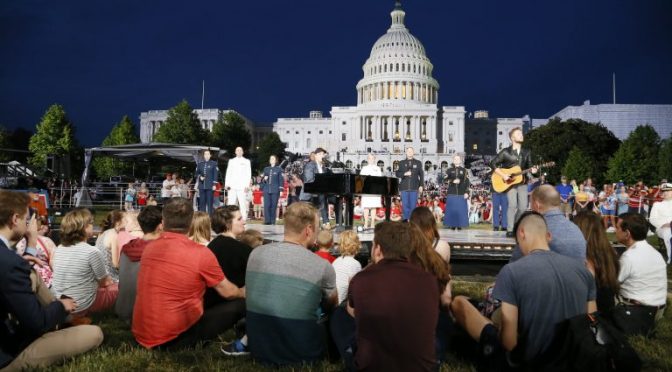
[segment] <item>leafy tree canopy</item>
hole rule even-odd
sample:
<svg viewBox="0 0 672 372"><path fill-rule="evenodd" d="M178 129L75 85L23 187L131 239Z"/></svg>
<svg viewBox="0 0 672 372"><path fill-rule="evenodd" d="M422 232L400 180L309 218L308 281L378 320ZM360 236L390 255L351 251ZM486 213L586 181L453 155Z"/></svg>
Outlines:
<svg viewBox="0 0 672 372"><path fill-rule="evenodd" d="M653 127L647 124L638 126L620 146L608 163L607 179L612 182L622 181L629 185L641 180L648 184L655 184L659 182L658 176L659 172L659 150L661 141L659 136Z"/></svg>
<svg viewBox="0 0 672 372"><path fill-rule="evenodd" d="M103 146L112 146L139 143L140 141L136 133L136 129L134 123L125 115L121 121L112 128L109 134L105 138L102 143ZM105 179L115 175L124 174L128 174L130 170L130 165L122 162L117 159L110 157L98 157L93 159L93 167L98 177Z"/></svg>
<svg viewBox="0 0 672 372"><path fill-rule="evenodd" d="M28 162L38 169L44 169L46 166L46 160L48 155L56 155L61 156L68 155L77 151L78 145L74 135L74 128L67 116L65 111L61 105L55 104L48 108L37 127L34 135L30 138L29 149L33 153Z"/></svg>
<svg viewBox="0 0 672 372"><path fill-rule="evenodd" d="M169 110L167 119L159 128L154 137L155 142L182 144L187 144L200 145L206 143L208 137L207 130L203 128L197 115L186 100L185 99Z"/></svg>
<svg viewBox="0 0 672 372"><path fill-rule="evenodd" d="M282 162L283 155L285 151L286 145L281 140L279 136L276 132L272 132L261 140L258 145L257 151L260 170L269 165L269 159L271 155L275 155L278 159L278 165L281 160Z"/></svg>
<svg viewBox="0 0 672 372"><path fill-rule="evenodd" d="M217 122L214 124L210 138L211 145L226 150L229 156L234 156L236 146L237 147L241 146L246 154L249 150L252 142L252 138L250 132L245 125L245 120L238 114L232 111L219 115Z"/></svg>

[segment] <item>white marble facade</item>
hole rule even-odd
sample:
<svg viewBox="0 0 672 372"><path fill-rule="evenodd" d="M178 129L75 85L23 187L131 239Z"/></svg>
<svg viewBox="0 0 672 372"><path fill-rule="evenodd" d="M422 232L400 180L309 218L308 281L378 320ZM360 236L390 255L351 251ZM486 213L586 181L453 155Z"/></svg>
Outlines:
<svg viewBox="0 0 672 372"><path fill-rule="evenodd" d="M288 151L306 154L321 146L329 151L332 159L340 158L345 164L359 165L368 152L376 152L379 159L387 158L386 165L394 159L401 159L407 146L413 146L419 160L438 164L446 160L449 164L453 153L464 153L464 133L465 111L463 106L438 106L439 83L432 77L433 67L421 42L409 32L404 23L405 13L398 1L391 13L392 22L390 28L373 45L370 56L363 65L363 78L356 84L357 106L332 107L329 117L322 117L321 112L312 112L309 118L280 118L273 124L273 129L287 145Z"/></svg>

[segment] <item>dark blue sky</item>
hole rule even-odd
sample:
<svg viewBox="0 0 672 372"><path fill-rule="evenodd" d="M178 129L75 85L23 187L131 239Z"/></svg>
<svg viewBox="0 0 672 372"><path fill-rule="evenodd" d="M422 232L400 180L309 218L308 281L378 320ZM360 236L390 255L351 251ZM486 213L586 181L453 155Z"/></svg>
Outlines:
<svg viewBox="0 0 672 372"><path fill-rule="evenodd" d="M61 103L76 126L79 139L85 145L97 145L124 114L130 116L137 124L140 111L171 108L184 97L195 107L200 107L201 81L206 80L206 107L233 108L258 122L271 123L278 117L306 116L311 108L328 112L332 105L355 105L356 97L355 85L362 76L361 67L369 55L372 44L389 28L393 0L192 1L65 1L7 0L0 2L0 125L33 128L51 103ZM439 101L440 105L464 105L468 111L487 109L495 117L548 117L568 105L578 105L588 98L594 103L611 103L611 72L617 73L617 102L625 103L672 104L672 0L594 0L532 1L473 0L469 1L403 0L407 27L423 42L440 84Z"/></svg>

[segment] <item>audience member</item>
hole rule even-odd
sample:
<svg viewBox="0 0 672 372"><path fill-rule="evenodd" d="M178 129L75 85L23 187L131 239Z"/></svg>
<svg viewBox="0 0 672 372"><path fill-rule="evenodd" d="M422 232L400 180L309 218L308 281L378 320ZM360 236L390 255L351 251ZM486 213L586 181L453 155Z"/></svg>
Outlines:
<svg viewBox="0 0 672 372"><path fill-rule="evenodd" d="M609 241L604 228L598 215L592 212L583 211L574 217L573 222L578 226L586 240L587 244L586 257L586 266L595 278L596 286L596 299L597 309L604 314L609 314L615 305L615 297L619 292L620 286L618 280L619 267L617 253Z"/></svg>
<svg viewBox="0 0 672 372"><path fill-rule="evenodd" d="M342 303L346 298L349 284L351 279L362 269L360 262L354 258L360 250L361 244L356 232L352 230L346 230L340 234L338 248L340 255L332 263L336 276L336 284L338 295L338 304Z"/></svg>
<svg viewBox="0 0 672 372"><path fill-rule="evenodd" d="M440 240L440 237L435 219L431 211L426 207L417 207L412 212L409 221L419 227L426 237L431 242L433 249L444 259L445 263L450 261L450 245L445 241Z"/></svg>
<svg viewBox="0 0 672 372"><path fill-rule="evenodd" d="M138 276L136 302L133 314L132 331L138 343L147 348L174 348L190 346L202 341L211 340L228 329L244 315L244 306L245 289L238 287L226 279L213 253L207 248L188 239L186 235L194 213L191 201L181 198L168 200L162 211L164 231L159 238L147 244L142 254ZM203 298L206 287L214 287L222 297L232 300L203 310Z"/></svg>
<svg viewBox="0 0 672 372"><path fill-rule="evenodd" d="M502 324L497 326L489 319L485 317L463 296L458 296L453 300L451 308L458 324L466 330L470 337L478 342L481 353L479 362L499 370L504 369L516 355L520 355L521 363L534 365L544 361L543 355L548 349L554 339L557 325L564 320L583 313L595 311L595 282L584 263L549 250L550 235L543 217L539 213L530 211L523 214L515 225L516 241L524 256L519 260L505 265L498 274L492 296L503 302L500 309ZM515 350L521 354L511 353ZM537 365L538 370L544 369Z"/></svg>
<svg viewBox="0 0 672 372"><path fill-rule="evenodd" d="M144 250L148 243L158 238L163 230L161 208L154 206L147 206L141 211L137 217L137 221L144 234L142 238L137 238L122 246L121 250L119 274L119 291L115 307L116 314L123 320L128 321L132 320L134 306L136 298L136 287L141 258Z"/></svg>
<svg viewBox="0 0 672 372"><path fill-rule="evenodd" d="M646 220L641 214L630 212L619 216L616 229L616 239L627 247L626 251L620 256L620 269L618 277L620 288L617 307L613 315L616 324L627 334L648 334L655 328L655 322L661 318L666 304L667 294L667 278L666 265L662 255L646 241L648 229L648 224Z"/></svg>
<svg viewBox="0 0 672 372"><path fill-rule="evenodd" d="M556 185L556 189L559 194L561 199L560 209L567 219L572 213L572 198L574 197L573 192L573 187L567 183L567 176L562 175L560 184Z"/></svg>
<svg viewBox="0 0 672 372"><path fill-rule="evenodd" d="M124 216L123 229L120 230L117 235L117 245L119 248L119 250L130 241L138 238L142 238L143 234L142 230L139 225L138 220L138 211L129 211L131 212L126 212Z"/></svg>
<svg viewBox="0 0 672 372"><path fill-rule="evenodd" d="M531 199L531 204L532 210L542 214L546 222L547 228L551 235L551 239L549 243L550 250L563 255L577 259L584 263L586 256L586 240L578 227L564 217L564 215L560 209L561 200L560 195L554 187L549 185L543 185L538 187L532 192ZM518 246L513 251L510 263L522 257L522 253Z"/></svg>
<svg viewBox="0 0 672 372"><path fill-rule="evenodd" d="M331 328L335 342L349 370L357 369L414 371L419 370L432 370L436 368L435 347L435 330L437 325L439 309L439 288L436 277L422 269L419 265L409 262L413 250L412 225L395 222L383 222L375 226L373 246L371 255L374 263L355 276L350 283L348 294L347 311L340 306L333 314Z"/></svg>
<svg viewBox="0 0 672 372"><path fill-rule="evenodd" d="M189 239L199 244L206 246L210 243L211 239L211 220L209 214L206 212L200 211L196 211L193 216L187 235Z"/></svg>
<svg viewBox="0 0 672 372"><path fill-rule="evenodd" d="M252 357L264 364L281 365L307 363L319 361L325 351L325 328L319 321L321 312L328 313L337 303L337 294L334 269L331 265L308 250L315 242L319 226L319 218L316 208L305 202L295 202L288 207L284 219L284 241L265 245L253 250L249 258L246 278L248 295L247 304L247 332L249 336L249 347Z"/></svg>
<svg viewBox="0 0 672 372"><path fill-rule="evenodd" d="M222 270L229 281L239 287L245 287L246 269L249 256L252 250L249 246L237 240L237 237L245 231L245 222L237 205L228 205L219 208L214 211L212 217L212 228L218 235L208 244L208 248L213 252ZM212 289L206 290L205 303L206 308L213 304L226 301L219 296Z"/></svg>
<svg viewBox="0 0 672 372"><path fill-rule="evenodd" d="M334 263L335 257L331 255L330 251L333 246L333 233L328 230L323 230L318 233L316 243L317 247L316 254L330 263Z"/></svg>
<svg viewBox="0 0 672 372"><path fill-rule="evenodd" d="M56 246L54 242L49 237L45 236L49 230L48 221L46 217L39 216L35 218L37 225L37 239L35 247L35 257L43 262L43 264L37 263L33 264L33 268L40 277L47 288L51 288L53 275L52 264L53 253ZM17 253L23 255L25 252L27 244L27 239L23 238L16 246Z"/></svg>
<svg viewBox="0 0 672 372"><path fill-rule="evenodd" d="M672 256L671 247L672 241L672 232L671 228L672 218L672 183L663 183L660 188L660 193L662 193L662 200L653 204L650 215L649 222L655 227L655 231L658 237L662 239L666 248L667 260L667 264L670 264Z"/></svg>
<svg viewBox="0 0 672 372"><path fill-rule="evenodd" d="M66 213L61 222L60 246L56 249L54 256L53 292L58 296L66 296L75 300L78 306L73 315L77 317L83 317L91 313L107 310L113 306L118 294L118 283L110 276L100 251L87 243L93 232L93 217L88 209L78 208Z"/></svg>
<svg viewBox="0 0 672 372"><path fill-rule="evenodd" d="M118 234L125 226L125 212L120 210L110 211L101 225L103 231L98 237L95 244L101 253L104 260L107 272L115 282L119 279L118 269L119 265L119 255Z"/></svg>
<svg viewBox="0 0 672 372"><path fill-rule="evenodd" d="M242 243L248 246L253 249L258 247L264 244L264 239L263 235L260 231L253 229L249 229L238 235L238 240Z"/></svg>
<svg viewBox="0 0 672 372"><path fill-rule="evenodd" d="M0 190L0 371L18 371L26 369L45 368L66 358L80 354L100 345L104 339L100 327L88 325L76 326L54 331L56 326L65 323L67 316L77 308L78 304L71 298L56 300L32 269L30 263L11 251L11 246L26 236L28 247L37 247L37 224L29 220L28 204L30 199L27 194L9 191Z"/></svg>

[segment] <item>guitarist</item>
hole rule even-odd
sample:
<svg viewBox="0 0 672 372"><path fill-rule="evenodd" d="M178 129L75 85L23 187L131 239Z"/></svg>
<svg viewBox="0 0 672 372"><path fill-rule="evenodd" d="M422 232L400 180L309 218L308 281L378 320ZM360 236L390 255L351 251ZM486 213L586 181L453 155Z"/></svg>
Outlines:
<svg viewBox="0 0 672 372"><path fill-rule="evenodd" d="M501 168L511 168L518 165L522 169L526 169L531 168L531 173L537 173L536 167L532 167L531 156L530 150L522 148L522 144L524 140L522 128L516 127L509 131L509 137L511 141L511 146L502 149L490 163L490 167L494 169L494 173L501 177L505 182L511 177ZM520 216L528 208L528 200L527 183L523 182L512 186L506 193L508 204L506 216L507 216L507 237L514 237L513 226Z"/></svg>

